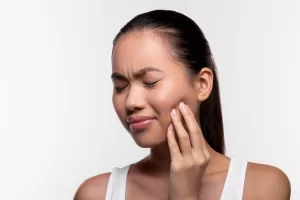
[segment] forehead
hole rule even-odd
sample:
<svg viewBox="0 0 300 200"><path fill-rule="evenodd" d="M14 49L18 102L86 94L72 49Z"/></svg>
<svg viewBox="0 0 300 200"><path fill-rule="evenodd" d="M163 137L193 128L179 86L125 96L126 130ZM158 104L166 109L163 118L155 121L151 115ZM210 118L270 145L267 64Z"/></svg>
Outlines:
<svg viewBox="0 0 300 200"><path fill-rule="evenodd" d="M161 67L166 64L169 64L175 61L171 57L166 46L167 45L165 41L151 31L140 31L128 33L120 37L115 46L112 55L112 64L113 70L121 70L124 68L138 68L142 67L149 66Z"/></svg>

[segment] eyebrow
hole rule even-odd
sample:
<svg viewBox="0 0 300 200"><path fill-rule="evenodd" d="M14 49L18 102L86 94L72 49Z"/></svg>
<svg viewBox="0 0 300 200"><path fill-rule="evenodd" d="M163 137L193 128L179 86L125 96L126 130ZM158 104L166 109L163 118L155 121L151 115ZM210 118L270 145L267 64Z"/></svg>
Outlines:
<svg viewBox="0 0 300 200"><path fill-rule="evenodd" d="M157 72L161 72L163 71L159 69L151 66L147 67L145 67L141 69L136 72L134 72L133 77L138 78L142 77L149 72L155 71ZM127 78L125 76L118 72L113 72L111 76L112 79L117 79L126 80Z"/></svg>

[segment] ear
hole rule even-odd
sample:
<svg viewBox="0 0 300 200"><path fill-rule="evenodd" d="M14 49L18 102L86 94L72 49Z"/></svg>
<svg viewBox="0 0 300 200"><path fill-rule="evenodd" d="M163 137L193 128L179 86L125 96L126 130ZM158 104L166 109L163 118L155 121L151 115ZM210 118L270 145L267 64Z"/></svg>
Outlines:
<svg viewBox="0 0 300 200"><path fill-rule="evenodd" d="M206 67L205 66L195 77L194 82L194 86L196 93L198 101L202 102L206 100L210 95L213 87L213 74L212 70Z"/></svg>

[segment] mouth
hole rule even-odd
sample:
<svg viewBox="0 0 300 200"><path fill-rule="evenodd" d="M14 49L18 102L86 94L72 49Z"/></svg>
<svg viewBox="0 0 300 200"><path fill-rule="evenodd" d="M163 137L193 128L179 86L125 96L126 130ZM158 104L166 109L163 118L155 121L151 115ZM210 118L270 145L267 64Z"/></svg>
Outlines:
<svg viewBox="0 0 300 200"><path fill-rule="evenodd" d="M151 123L154 119L153 117L145 116L140 116L136 117L131 117L127 119L127 123L129 124L131 130L136 131L140 131L145 129L151 125Z"/></svg>

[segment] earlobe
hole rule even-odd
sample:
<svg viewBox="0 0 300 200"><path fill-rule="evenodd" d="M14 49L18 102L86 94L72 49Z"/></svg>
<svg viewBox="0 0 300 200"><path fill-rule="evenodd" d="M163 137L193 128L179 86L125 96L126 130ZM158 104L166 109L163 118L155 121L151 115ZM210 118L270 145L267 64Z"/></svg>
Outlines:
<svg viewBox="0 0 300 200"><path fill-rule="evenodd" d="M196 77L195 82L195 88L197 93L197 97L200 102L204 101L209 97L212 90L213 84L213 72L208 68L203 68L198 74Z"/></svg>

